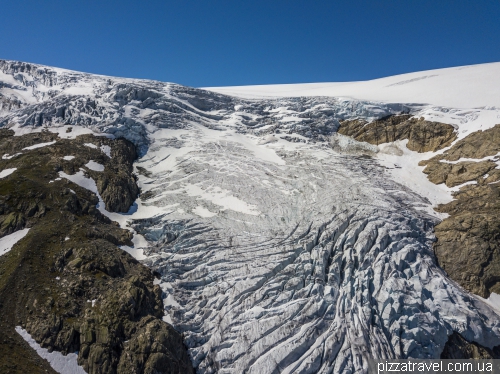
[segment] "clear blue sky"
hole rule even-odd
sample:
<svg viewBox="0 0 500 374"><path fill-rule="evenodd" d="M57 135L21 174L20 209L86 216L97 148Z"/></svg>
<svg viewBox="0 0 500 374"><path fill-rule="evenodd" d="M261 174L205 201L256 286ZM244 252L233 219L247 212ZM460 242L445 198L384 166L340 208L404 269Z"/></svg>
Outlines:
<svg viewBox="0 0 500 374"><path fill-rule="evenodd" d="M174 82L197 87L237 85L364 80L414 71L462 65L500 61L500 0L300 0L156 0L142 1L4 0L0 6L0 58L26 61L94 73Z"/></svg>

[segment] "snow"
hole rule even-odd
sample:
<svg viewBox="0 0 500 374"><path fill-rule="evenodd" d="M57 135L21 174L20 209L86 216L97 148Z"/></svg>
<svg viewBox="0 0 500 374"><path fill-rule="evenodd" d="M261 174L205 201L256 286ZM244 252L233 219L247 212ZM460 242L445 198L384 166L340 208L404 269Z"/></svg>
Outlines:
<svg viewBox="0 0 500 374"><path fill-rule="evenodd" d="M92 143L84 143L85 146L96 149L98 148L98 146Z"/></svg>
<svg viewBox="0 0 500 374"><path fill-rule="evenodd" d="M70 353L66 356L61 353L56 351L48 352L48 349L41 347L31 336L26 330L19 326L16 326L15 330L37 353L40 357L48 361L51 367L57 372L61 374L86 374L82 367L77 364L78 353Z"/></svg>
<svg viewBox="0 0 500 374"><path fill-rule="evenodd" d="M216 205L220 206L224 209L230 209L237 212L252 215L258 215L261 213L256 206L248 203L232 195L230 191L216 187L204 190L196 184L189 184L185 186L185 192L190 196L209 201ZM199 212L203 212L203 208L200 210L198 206L195 211Z"/></svg>
<svg viewBox="0 0 500 374"><path fill-rule="evenodd" d="M24 228L26 229L19 230L15 232L0 238L0 256L5 254L11 250L13 246L27 235L30 229L28 228Z"/></svg>
<svg viewBox="0 0 500 374"><path fill-rule="evenodd" d="M72 175L66 174L65 172L61 171L59 173L60 177L65 178L78 185L84 188L89 190L99 196L96 183L95 182L92 178L89 178L85 177L84 170L80 168L80 171ZM102 204L102 200L100 198L100 205Z"/></svg>
<svg viewBox="0 0 500 374"><path fill-rule="evenodd" d="M106 154L110 159L111 157L111 147L107 145L102 145L100 148L102 152Z"/></svg>
<svg viewBox="0 0 500 374"><path fill-rule="evenodd" d="M133 240L132 238L133 245L132 247L128 246L120 246L121 249L127 252L131 255L138 260L143 260L147 258L143 251L144 249L149 248L149 244L145 238L141 235L134 232L136 231L132 230L130 230L134 233Z"/></svg>
<svg viewBox="0 0 500 374"><path fill-rule="evenodd" d="M6 154L5 153L2 157L2 159L11 159L20 155L22 155L22 153L17 153L12 155Z"/></svg>
<svg viewBox="0 0 500 374"><path fill-rule="evenodd" d="M448 187L444 184L437 185L429 181L426 174L423 173L424 166L417 166L420 161L429 159L436 154L432 152L419 153L409 150L406 146L409 140L403 140L390 143L386 143L378 146L380 150L375 157L379 163L387 168L387 171L393 180L401 184L408 189L427 199L431 204L417 205L416 207L440 219L448 218L448 214L436 212L433 208L440 204L445 204L453 200L452 194L453 189Z"/></svg>
<svg viewBox="0 0 500 374"><path fill-rule="evenodd" d="M500 156L500 152L495 155L491 156L487 156L481 159L467 158L461 158L455 161L441 160L440 161L440 162L452 164L456 164L462 162L476 162L489 161L487 160L493 161L499 158Z"/></svg>
<svg viewBox="0 0 500 374"><path fill-rule="evenodd" d="M103 136L103 134L98 133L87 127L72 125L64 125L62 126L54 126L49 128L49 131L53 133L58 134L59 137L63 139L75 139L77 136L87 134L99 136ZM113 138L112 135L108 134L105 136ZM70 132L67 131L71 128ZM16 133L17 136L17 130Z"/></svg>
<svg viewBox="0 0 500 374"><path fill-rule="evenodd" d="M49 142L36 144L28 147L23 148L23 150L31 150L48 146L52 145L56 143L56 141L53 141Z"/></svg>
<svg viewBox="0 0 500 374"><path fill-rule="evenodd" d="M74 159L76 157L74 156L68 155L70 156L65 156L64 155L63 160L69 161Z"/></svg>
<svg viewBox="0 0 500 374"><path fill-rule="evenodd" d="M76 184L96 194L99 200L97 207L100 212L112 220L119 223L122 228L130 230L134 235L132 240L133 244L133 247L125 246L120 247L134 257L139 260L146 258L143 253L143 249L149 247L149 245L142 235L138 234L132 229L128 225L129 220L133 217L136 218L141 218L141 214L136 214L138 201L140 205L140 199L131 207L128 213L122 213L110 212L106 210L104 202L98 191L96 183L92 178L86 177L83 168L80 171L72 175L67 174L62 171L58 172L60 176L67 179ZM142 214L150 217L153 213L159 211L157 207L153 207L141 210Z"/></svg>
<svg viewBox="0 0 500 374"><path fill-rule="evenodd" d="M294 84L222 87L210 87L204 89L224 94L247 98L293 97L310 96L346 97L354 99L396 103L428 103L439 106L458 108L472 108L488 106L500 107L500 62L424 71L393 76L367 81L347 82Z"/></svg>
<svg viewBox="0 0 500 374"><path fill-rule="evenodd" d="M209 218L217 215L217 213L214 213L210 211L206 208L202 206L197 206L196 208L192 210L193 213L201 217L205 218Z"/></svg>
<svg viewBox="0 0 500 374"><path fill-rule="evenodd" d="M0 179L4 178L11 174L16 170L18 169L16 168L7 168L9 169L5 169L0 172Z"/></svg>
<svg viewBox="0 0 500 374"><path fill-rule="evenodd" d="M101 172L104 171L104 165L98 163L92 160L91 160L86 164L85 165L86 167L92 170Z"/></svg>

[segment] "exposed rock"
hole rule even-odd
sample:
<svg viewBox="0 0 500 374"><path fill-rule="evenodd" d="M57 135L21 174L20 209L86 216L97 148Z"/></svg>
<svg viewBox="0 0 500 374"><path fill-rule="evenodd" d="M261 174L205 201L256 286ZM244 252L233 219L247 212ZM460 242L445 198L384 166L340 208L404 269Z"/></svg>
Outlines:
<svg viewBox="0 0 500 374"><path fill-rule="evenodd" d="M491 349L482 346L474 342L470 342L465 339L458 333L454 332L449 338L440 357L442 359L500 359L500 347L495 347Z"/></svg>
<svg viewBox="0 0 500 374"><path fill-rule="evenodd" d="M476 180L478 184L487 184L500 180L500 170L497 169L497 163L500 159L497 155L500 151L500 124L494 127L484 131L475 132L460 140L442 154L437 155L428 160L421 161L419 165L427 167L422 171L427 174L430 181L436 184L444 183L449 187L457 186L466 182ZM478 161L469 161L455 162L463 158L466 159L478 159ZM483 158L495 156L492 160L479 161Z"/></svg>
<svg viewBox="0 0 500 374"><path fill-rule="evenodd" d="M435 151L450 145L456 138L453 126L443 123L427 121L422 118L414 118L410 115L391 115L369 123L365 120L359 119L340 121L339 133L345 135L350 136L359 141L367 142L371 144L377 145L394 141L408 139L407 148L414 151L421 152Z"/></svg>
<svg viewBox="0 0 500 374"><path fill-rule="evenodd" d="M456 199L448 204L439 206L436 210L450 214L450 216L435 227L435 233L438 240L433 246L439 263L449 276L469 291L487 298L491 292L500 293L500 193L499 186L494 184L481 186L466 186L453 195Z"/></svg>
<svg viewBox="0 0 500 374"><path fill-rule="evenodd" d="M427 165L423 171L427 174L430 181L436 184L445 183L449 188L474 180L476 184L462 187L459 192L454 193L455 200L445 205L440 205L436 210L451 215L435 227L437 242L433 245L439 263L450 277L467 290L483 297L488 297L491 292L500 293L500 196L497 182L500 178L500 172L495 157L500 150L500 124L487 130L473 133L455 143L451 148L429 160L422 161L419 165ZM470 160L457 162L461 159ZM487 156L491 159L484 160Z"/></svg>
<svg viewBox="0 0 500 374"><path fill-rule="evenodd" d="M461 162L454 164L446 163L437 161L428 163L426 168L422 171L428 175L428 179L435 184L445 183L449 187L460 185L466 182L475 180L497 167L496 163L491 161L473 162L475 161Z"/></svg>
<svg viewBox="0 0 500 374"><path fill-rule="evenodd" d="M498 154L500 151L500 124L484 131L480 130L471 134L455 143L452 148L444 153L444 160L455 161L461 158L470 158L481 159L488 156L492 156Z"/></svg>
<svg viewBox="0 0 500 374"><path fill-rule="evenodd" d="M0 180L0 227L2 236L25 227L31 227L28 235L9 252L0 257L0 328L6 336L0 340L0 371L34 373L52 371L46 364L40 365L36 354L13 329L20 324L43 347L66 354L78 351L78 362L90 374L113 373L191 373L192 368L180 335L172 327L161 321L163 314L162 292L158 285L154 285L151 271L117 246L131 244L132 233L120 228L96 209L98 198L88 190L58 177L61 170L73 174L92 160L105 166L103 172L85 169L99 181L100 174L113 173L113 168L120 169L118 178L126 179L128 183L101 187L102 194L109 196L109 208L117 210L129 210L126 204L138 190L131 174L135 151L131 142L84 135L74 140L59 139L56 135L44 132L15 137L3 131L0 135L0 153L23 153L15 158L1 160L2 167L17 167L16 172ZM21 150L28 145L45 143L50 139L57 143L31 150ZM111 159L98 148L104 145L111 146ZM20 361L17 355L11 355L12 350L24 353L25 359ZM143 338L151 331L158 333L149 340ZM67 155L76 156L69 161L62 158ZM133 183L135 187L125 190Z"/></svg>
<svg viewBox="0 0 500 374"><path fill-rule="evenodd" d="M138 331L131 340L125 344L124 352L121 357L118 368L118 373L141 373L148 374L165 373L180 374L189 373L193 371L181 338L180 336L171 326L154 319L148 320L144 320L138 328Z"/></svg>

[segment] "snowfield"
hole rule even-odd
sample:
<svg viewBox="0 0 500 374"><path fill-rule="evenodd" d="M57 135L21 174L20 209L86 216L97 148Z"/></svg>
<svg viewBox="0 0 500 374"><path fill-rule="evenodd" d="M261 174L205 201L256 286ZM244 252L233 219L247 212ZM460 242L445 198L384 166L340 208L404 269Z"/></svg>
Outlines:
<svg viewBox="0 0 500 374"><path fill-rule="evenodd" d="M453 331L488 348L500 344L500 322L497 303L471 295L451 281L437 265L432 249L433 226L444 217L431 208L451 200L451 189L429 182L417 162L432 157L435 153L420 154L408 150L402 141L371 148L374 157L334 151L329 144L342 119L364 118L370 120L393 114L407 113L455 126L459 139L500 122L500 63L415 73L364 82L193 89L169 83L104 77L44 67L24 72L21 63L0 61L0 80L9 84L0 90L5 103L13 99L21 101L20 108L0 111L0 123L19 134L45 129L69 136L86 132L130 139L139 148L140 156L135 165L142 194L128 214L107 213L100 197L99 210L134 232L134 247L123 248L163 276L157 281L164 293L165 319L184 335L186 347L198 373L310 373L367 372L369 358L438 358ZM59 174L99 195L94 181L81 171L74 175ZM93 170L101 170L96 162L86 165ZM22 82L34 82L25 90ZM111 158L110 149L101 150Z"/></svg>
<svg viewBox="0 0 500 374"><path fill-rule="evenodd" d="M456 67L410 73L366 81L352 82L318 83L269 85L249 86L217 87L204 88L205 89L224 94L253 99L280 97L312 97L316 96L339 97L346 97L358 100L386 102L391 103L414 103L429 104L452 108L473 108L489 106L498 107L500 94L500 62L486 64Z"/></svg>

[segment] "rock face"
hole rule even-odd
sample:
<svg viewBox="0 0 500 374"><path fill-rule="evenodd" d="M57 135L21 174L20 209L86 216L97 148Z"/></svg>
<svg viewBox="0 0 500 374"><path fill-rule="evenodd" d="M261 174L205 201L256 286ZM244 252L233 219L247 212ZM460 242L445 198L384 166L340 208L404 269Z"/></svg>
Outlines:
<svg viewBox="0 0 500 374"><path fill-rule="evenodd" d="M161 321L163 314L162 292L158 285L153 286L153 276L151 271L117 246L130 244L131 232L120 228L96 209L98 198L88 190L59 177L59 170L71 174L82 168L100 182L100 173L106 176L106 169L120 169L116 176L108 170L109 175L128 182L122 184L101 184L102 196L108 196L107 208L115 210L128 210L126 203L137 190L131 171L135 153L134 146L126 140L114 140L86 135L80 136L73 140L61 139L54 134L45 132L13 137L13 132L2 130L0 137L0 153L17 156L1 160L2 168L18 168L15 172L0 181L0 224L2 236L26 227L31 231L11 251L0 257L0 325L5 337L0 343L0 372L53 372L45 364L41 365L35 354L13 329L17 325L23 326L42 347L67 353L78 352L78 363L89 373L191 373L192 368L180 335L169 325ZM104 171L96 171L86 166L91 161L104 167ZM47 143L44 147L31 149L25 147ZM111 159L101 148L108 146ZM26 356L19 361L19 355Z"/></svg>
<svg viewBox="0 0 500 374"><path fill-rule="evenodd" d="M500 159L500 124L486 130L473 133L455 143L452 148L428 160L421 161L419 165L427 167L422 171L427 174L430 181L436 184L444 183L449 187L456 186L474 180L479 184L490 183L500 180L500 171L497 167L497 163ZM462 159L467 159L467 161L459 161Z"/></svg>
<svg viewBox="0 0 500 374"><path fill-rule="evenodd" d="M436 184L444 183L449 187L454 187L465 183L466 182L473 181L483 176L497 167L496 163L488 160L480 162L474 161L470 161L454 163L438 162L429 162L423 172L427 174L430 181Z"/></svg>
<svg viewBox="0 0 500 374"><path fill-rule="evenodd" d="M497 182L500 178L500 172L497 163L500 159L498 155L500 148L500 124L490 129L473 133L455 143L450 149L441 154L419 164L427 166L424 170L430 181L437 184L444 183L450 188L468 182L476 183L461 188L459 192L454 193L455 200L448 204L439 206L437 210L451 215L435 227L437 242L433 245L439 263L450 277L467 290L483 297L488 297L491 292L500 293L500 258L498 254L500 239L500 196Z"/></svg>
<svg viewBox="0 0 500 374"><path fill-rule="evenodd" d="M498 184L488 185L481 186L467 186L454 194L455 200L448 204L439 207L438 211L451 214L448 218L436 226L435 231L438 240L434 245L436 256L440 264L450 277L456 281L467 290L483 297L488 297L491 292L500 293L500 190Z"/></svg>
<svg viewBox="0 0 500 374"><path fill-rule="evenodd" d="M419 152L435 151L450 145L456 138L453 126L443 123L426 121L422 118L414 118L410 115L391 115L369 123L363 119L358 119L341 121L338 131L341 134L350 136L359 141L365 142L376 145L401 140L408 139L407 148Z"/></svg>

